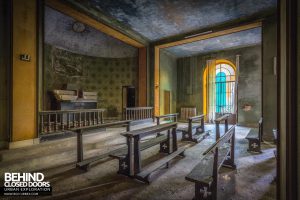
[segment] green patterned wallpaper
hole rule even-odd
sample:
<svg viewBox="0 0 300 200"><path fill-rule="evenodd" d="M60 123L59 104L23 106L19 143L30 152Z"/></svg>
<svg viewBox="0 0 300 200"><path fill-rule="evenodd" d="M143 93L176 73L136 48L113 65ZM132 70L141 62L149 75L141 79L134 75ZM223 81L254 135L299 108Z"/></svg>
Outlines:
<svg viewBox="0 0 300 200"><path fill-rule="evenodd" d="M119 113L121 112L122 96L122 85L132 85L136 86L137 82L137 68L138 62L137 57L129 58L107 58L93 57L77 54L45 44L44 55L44 86L45 104L44 108L48 110L49 108L49 97L47 97L47 91L50 91L54 89L64 89L64 85L72 86L70 87L80 89L87 91L98 91L98 108L108 108L113 110L117 109Z"/></svg>

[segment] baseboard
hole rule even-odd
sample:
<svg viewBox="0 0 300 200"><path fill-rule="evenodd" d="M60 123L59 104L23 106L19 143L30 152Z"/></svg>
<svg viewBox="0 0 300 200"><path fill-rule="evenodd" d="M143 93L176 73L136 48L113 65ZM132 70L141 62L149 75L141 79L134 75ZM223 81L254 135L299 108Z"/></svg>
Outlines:
<svg viewBox="0 0 300 200"><path fill-rule="evenodd" d="M40 143L40 139L38 138L33 138L35 139L31 139L19 141L13 142L9 142L9 146L8 147L9 149L13 149L25 147L30 146L37 144L38 144Z"/></svg>

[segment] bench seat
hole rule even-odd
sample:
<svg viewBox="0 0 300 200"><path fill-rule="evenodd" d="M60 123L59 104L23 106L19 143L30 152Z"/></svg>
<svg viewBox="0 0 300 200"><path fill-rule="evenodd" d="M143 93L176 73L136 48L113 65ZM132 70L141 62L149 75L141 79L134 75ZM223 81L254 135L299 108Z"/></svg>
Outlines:
<svg viewBox="0 0 300 200"><path fill-rule="evenodd" d="M118 149L113 150L109 152L86 159L81 162L78 162L76 165L77 167L86 171L87 171L90 169L90 165L93 163L106 158L109 157L120 159L125 157L127 153L128 149L127 145ZM148 141L144 142L141 143L141 150L144 150L162 142L167 140L167 136L166 135L162 135L153 139L149 139Z"/></svg>
<svg viewBox="0 0 300 200"><path fill-rule="evenodd" d="M194 200L201 200L205 199L216 200L217 198L217 187L219 170L222 166L231 168L232 169L236 169L236 166L234 162L235 130L235 124L223 135L220 138L220 134L216 134L216 142L211 145L208 149L206 149L202 155L204 156L202 159L185 178L185 179L194 183L195 185L195 193ZM217 129L220 124L216 124Z"/></svg>
<svg viewBox="0 0 300 200"><path fill-rule="evenodd" d="M262 139L263 131L262 133L263 118L260 118L259 122L258 123L258 128L251 128L249 132L246 137L246 138L248 141L248 150L246 150L250 152L261 153L261 142L264 140Z"/></svg>
<svg viewBox="0 0 300 200"><path fill-rule="evenodd" d="M163 158L156 161L148 165L139 173L136 176L137 179L147 183L149 183L151 182L150 177L151 173L152 173L159 168L164 165L167 164L167 168L169 163L169 162L177 156L180 155L184 156L183 155L183 154L186 148L184 147L182 147L167 156L163 157Z"/></svg>
<svg viewBox="0 0 300 200"><path fill-rule="evenodd" d="M159 136L152 139L150 139L144 142L141 142L140 146L140 150L142 151L149 148L161 143L162 142L167 140L167 136L165 135L159 135ZM110 157L117 158L123 158L127 155L128 149L127 145L126 147L123 148L109 154Z"/></svg>
<svg viewBox="0 0 300 200"><path fill-rule="evenodd" d="M176 129L179 131L189 132L188 131L188 126L183 126L185 127L180 127ZM201 128L201 124L193 124L192 127L192 129L196 129Z"/></svg>
<svg viewBox="0 0 300 200"><path fill-rule="evenodd" d="M260 142L259 129L257 128L251 128L249 132L246 137L247 141L248 139L249 145L247 151L259 153L261 153L260 143L261 141Z"/></svg>
<svg viewBox="0 0 300 200"><path fill-rule="evenodd" d="M257 128L251 128L249 132L246 137L246 139L259 139L259 129Z"/></svg>
<svg viewBox="0 0 300 200"><path fill-rule="evenodd" d="M192 170L185 178L187 180L195 183L199 183L200 182L209 187L209 186L213 180L212 173L213 175L213 163L214 161L213 154L202 159Z"/></svg>
<svg viewBox="0 0 300 200"><path fill-rule="evenodd" d="M209 187L211 184L213 180L213 167L214 159L213 154L210 155L202 159L185 178L187 180L196 183L200 183L206 187ZM226 147L220 148L218 154L218 168L220 168L225 160L226 160L228 153L229 155L230 149L227 145Z"/></svg>

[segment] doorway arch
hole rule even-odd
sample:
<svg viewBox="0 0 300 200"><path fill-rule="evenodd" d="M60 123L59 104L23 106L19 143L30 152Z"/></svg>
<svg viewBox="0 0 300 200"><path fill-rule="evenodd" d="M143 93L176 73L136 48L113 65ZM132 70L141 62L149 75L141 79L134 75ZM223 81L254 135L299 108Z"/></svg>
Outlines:
<svg viewBox="0 0 300 200"><path fill-rule="evenodd" d="M231 113L235 112L236 104L236 97L235 99L236 93L235 85L236 77L236 66L231 61L224 59L219 59L214 61L212 65L210 65L210 71L208 64L205 68L203 75L203 113L206 117L208 115L209 111L212 107L212 100L213 102L213 106L214 112L223 113ZM209 87L210 84L216 84L212 87ZM210 75L209 75L209 71L215 73ZM209 76L211 78L213 77L213 80L209 80ZM213 91L214 95L208 95L212 93ZM211 96L211 99L208 97Z"/></svg>

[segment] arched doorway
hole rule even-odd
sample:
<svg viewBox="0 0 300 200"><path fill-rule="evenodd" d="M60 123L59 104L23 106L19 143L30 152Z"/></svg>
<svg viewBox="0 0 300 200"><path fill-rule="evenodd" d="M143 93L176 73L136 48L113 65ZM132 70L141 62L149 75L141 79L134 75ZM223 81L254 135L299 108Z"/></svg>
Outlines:
<svg viewBox="0 0 300 200"><path fill-rule="evenodd" d="M203 112L207 117L207 121L213 121L216 117L216 115L221 115L225 113L229 113L234 114L236 113L236 69L235 65L231 62L227 60L212 60L208 61L207 65L204 71L203 78Z"/></svg>

